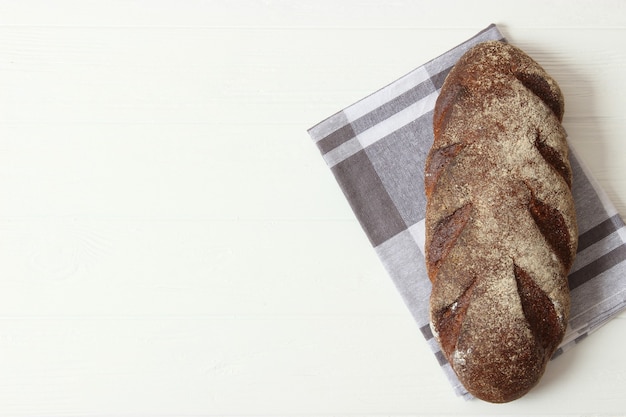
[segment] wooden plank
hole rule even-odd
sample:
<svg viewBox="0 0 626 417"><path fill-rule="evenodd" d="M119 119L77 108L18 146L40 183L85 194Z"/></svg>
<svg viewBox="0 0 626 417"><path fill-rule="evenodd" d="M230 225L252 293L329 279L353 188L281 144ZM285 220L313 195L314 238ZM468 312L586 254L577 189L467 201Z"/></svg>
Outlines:
<svg viewBox="0 0 626 417"><path fill-rule="evenodd" d="M541 386L519 402L497 407L454 399L448 384L305 129L464 40L491 22L499 23L508 38L529 52L559 80L567 98L565 123L571 142L622 214L626 215L624 76L624 5L618 1L550 3L535 1L516 3L478 1L468 8L447 0L425 4L401 0L382 8L379 1L294 3L281 1L95 2L25 0L0 3L0 372L0 415L184 416L199 415L590 415L623 413L625 369L618 366L626 321L622 315L551 364Z"/></svg>

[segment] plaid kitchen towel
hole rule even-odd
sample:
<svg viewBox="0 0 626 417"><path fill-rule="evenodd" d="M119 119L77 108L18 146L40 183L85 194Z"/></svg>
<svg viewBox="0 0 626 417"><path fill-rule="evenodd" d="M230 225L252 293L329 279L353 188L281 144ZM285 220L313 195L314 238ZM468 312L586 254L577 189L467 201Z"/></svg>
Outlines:
<svg viewBox="0 0 626 417"><path fill-rule="evenodd" d="M433 108L440 88L449 70L465 51L481 41L505 40L495 25L490 25L471 39L312 127L309 132L344 193L366 234L416 321L419 328L458 395L470 398L445 359L430 329L428 309L431 285L426 272L424 256L424 230L425 202L423 173L425 159L433 140L432 121ZM574 176L573 191L576 205L579 231L578 254L569 276L572 303L569 327L564 339L555 356L562 354L626 307L626 228L617 211L586 170L572 149L571 162Z"/></svg>

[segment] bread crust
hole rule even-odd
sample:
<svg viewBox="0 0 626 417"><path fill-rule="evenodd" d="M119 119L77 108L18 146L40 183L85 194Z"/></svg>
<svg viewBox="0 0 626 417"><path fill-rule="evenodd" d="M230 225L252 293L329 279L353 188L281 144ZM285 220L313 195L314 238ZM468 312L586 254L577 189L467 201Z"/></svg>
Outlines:
<svg viewBox="0 0 626 417"><path fill-rule="evenodd" d="M571 188L572 178L565 132L561 124L564 108L563 96L556 82L533 60L521 50L507 43L494 41L479 44L464 54L446 78L434 110L434 142L427 158L425 170L426 207L426 263L432 286L430 305L431 327L453 369L467 390L476 397L492 402L507 402L519 398L536 385L563 337L568 322L570 302L567 277L576 253L578 234Z"/></svg>

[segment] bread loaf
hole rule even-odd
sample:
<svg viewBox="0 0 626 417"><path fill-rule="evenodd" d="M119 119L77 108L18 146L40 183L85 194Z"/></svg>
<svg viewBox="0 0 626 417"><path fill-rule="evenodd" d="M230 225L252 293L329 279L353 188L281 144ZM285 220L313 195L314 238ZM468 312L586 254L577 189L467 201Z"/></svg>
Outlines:
<svg viewBox="0 0 626 417"><path fill-rule="evenodd" d="M578 235L571 189L572 178L565 132L561 124L564 110L563 96L556 82L533 60L521 50L506 43L494 41L480 44L465 53L448 75L443 85L434 110L434 142L427 158L425 170L426 207L426 263L432 286L430 305L431 326L445 356L462 383L472 395L490 402L506 402L519 398L535 386L543 374L547 363L561 342L567 325L570 305L567 276L576 253Z"/></svg>

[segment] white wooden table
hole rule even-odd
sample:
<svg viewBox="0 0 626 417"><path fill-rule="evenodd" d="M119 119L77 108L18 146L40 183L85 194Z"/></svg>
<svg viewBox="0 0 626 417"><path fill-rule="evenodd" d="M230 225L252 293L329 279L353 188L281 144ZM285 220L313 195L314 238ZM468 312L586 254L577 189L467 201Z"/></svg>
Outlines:
<svg viewBox="0 0 626 417"><path fill-rule="evenodd" d="M618 1L518 2L393 1L137 1L1 0L0 5L0 416L30 416L425 415L626 415L626 315L622 315L551 364L541 384L523 399L501 406L457 400L305 129L470 37L490 23L497 23L508 39L537 59L560 83L567 99L565 124L572 143L622 215L626 217L626 77L626 3Z"/></svg>

